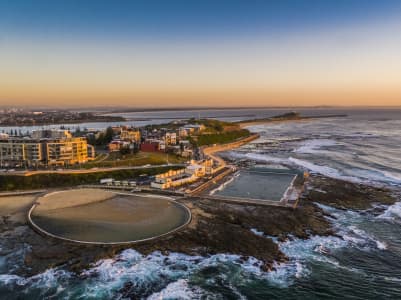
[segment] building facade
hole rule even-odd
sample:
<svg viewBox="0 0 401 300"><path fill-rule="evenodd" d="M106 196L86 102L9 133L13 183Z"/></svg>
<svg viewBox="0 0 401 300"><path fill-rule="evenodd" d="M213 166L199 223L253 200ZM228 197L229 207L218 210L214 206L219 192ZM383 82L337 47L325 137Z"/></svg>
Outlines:
<svg viewBox="0 0 401 300"><path fill-rule="evenodd" d="M46 151L46 155L47 165L54 165L65 166L84 163L88 161L88 149L87 142L85 138L68 138L59 140L49 141L45 143Z"/></svg>
<svg viewBox="0 0 401 300"><path fill-rule="evenodd" d="M32 166L36 166L40 165L43 160L43 152L42 143L39 141L20 139L8 139L0 141L0 166L5 167L15 167Z"/></svg>
<svg viewBox="0 0 401 300"><path fill-rule="evenodd" d="M51 132L47 131L39 132L32 134L36 137L26 138L9 138L0 140L0 166L5 167L28 167L51 166L66 166L84 163L93 158L95 155L93 146L88 145L85 138L73 138L68 132L60 131ZM90 147L90 156L88 156L88 147ZM55 139L54 136L59 136ZM54 138L49 138L51 136Z"/></svg>
<svg viewBox="0 0 401 300"><path fill-rule="evenodd" d="M167 146L172 145L176 145L177 143L177 134L174 132L167 132L164 137L165 143Z"/></svg>
<svg viewBox="0 0 401 300"><path fill-rule="evenodd" d="M121 130L120 137L121 140L126 141L139 143L141 140L141 134L139 130L129 129L127 130Z"/></svg>

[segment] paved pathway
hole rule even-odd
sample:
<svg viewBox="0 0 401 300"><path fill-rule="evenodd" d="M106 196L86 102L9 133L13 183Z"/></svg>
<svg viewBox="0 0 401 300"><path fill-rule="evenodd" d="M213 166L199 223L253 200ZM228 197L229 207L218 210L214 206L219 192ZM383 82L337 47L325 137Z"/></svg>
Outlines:
<svg viewBox="0 0 401 300"><path fill-rule="evenodd" d="M0 175L11 175L30 176L40 174L84 174L102 172L108 172L122 170L148 169L160 167L168 167L168 166L172 167L176 166L183 167L187 165L183 164L164 164L162 165L137 166L116 167L106 168L79 169L71 169L49 170L26 171L1 172L0 171Z"/></svg>

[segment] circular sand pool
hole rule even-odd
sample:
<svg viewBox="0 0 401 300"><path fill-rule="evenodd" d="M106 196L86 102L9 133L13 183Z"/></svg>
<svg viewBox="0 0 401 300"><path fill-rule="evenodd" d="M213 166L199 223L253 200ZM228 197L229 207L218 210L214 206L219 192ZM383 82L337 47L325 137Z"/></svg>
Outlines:
<svg viewBox="0 0 401 300"><path fill-rule="evenodd" d="M171 198L157 195L148 195L123 193L94 189L77 189L51 193L39 198L29 212L28 218L32 226L37 230L50 236L66 240L84 243L105 244L132 243L158 237L172 232L186 225L190 221L191 215L188 209L183 205L176 202Z"/></svg>

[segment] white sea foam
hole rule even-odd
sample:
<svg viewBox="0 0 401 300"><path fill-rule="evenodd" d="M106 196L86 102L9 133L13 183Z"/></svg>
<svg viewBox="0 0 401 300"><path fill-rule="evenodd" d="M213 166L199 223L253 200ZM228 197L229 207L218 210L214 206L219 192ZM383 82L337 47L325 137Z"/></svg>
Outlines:
<svg viewBox="0 0 401 300"><path fill-rule="evenodd" d="M251 257L244 261L239 255L221 254L213 255L209 257L192 256L176 253L171 253L168 255L164 255L159 252L155 252L149 255L144 256L134 250L130 249L124 251L119 255L113 259L107 259L99 261L94 267L82 273L82 275L91 277L96 279L96 284L90 285L86 287L86 294L95 297L100 295L104 295L105 291L112 293L122 288L125 282L129 281L132 283L135 290L144 290L153 288L159 286L160 292L153 294L151 299L157 299L157 296L176 293L174 290L180 285L186 285L188 277L195 272L204 268L216 266L223 264L234 264L240 266L243 271L260 276L264 273L261 269L262 263L256 259ZM200 290L189 288L182 293L184 299L189 298L192 293L196 296ZM175 280L175 283L169 283L165 280Z"/></svg>
<svg viewBox="0 0 401 300"><path fill-rule="evenodd" d="M289 261L291 262L279 264L275 263L273 267L274 267L274 271L269 272L265 275L265 279L271 284L280 287L287 287L293 284L293 280L297 271L296 263L293 261ZM306 271L306 267L302 270Z"/></svg>
<svg viewBox="0 0 401 300"><path fill-rule="evenodd" d="M299 148L294 150L294 152L298 153L309 154L314 154L328 152L325 150L321 150L322 147L326 147L335 146L339 145L339 143L333 140L327 139L313 139L303 142L303 143Z"/></svg>
<svg viewBox="0 0 401 300"><path fill-rule="evenodd" d="M351 246L355 246L360 248L361 249L365 250L369 250L375 247L380 250L386 250L388 246L386 242L378 240L377 238L363 230L353 225L346 227L347 231L348 232L342 232L344 240L349 241L351 245Z"/></svg>
<svg viewBox="0 0 401 300"><path fill-rule="evenodd" d="M314 173L320 174L331 178L343 180L356 183L360 183L364 181L359 178L351 176L346 176L341 174L340 171L331 167L327 166L318 165L311 162L299 159L292 157L291 156L288 160L292 163L298 166L300 166Z"/></svg>
<svg viewBox="0 0 401 300"><path fill-rule="evenodd" d="M25 281L26 280L22 277L16 275L8 274L0 274L0 282L5 285L15 284L20 285L24 285Z"/></svg>
<svg viewBox="0 0 401 300"><path fill-rule="evenodd" d="M49 269L44 272L31 277L23 277L15 275L9 274L0 274L0 282L5 285L15 285L20 287L18 288L23 290L31 288L45 289L58 288L63 288L61 281L70 278L72 274L64 270L58 269Z"/></svg>
<svg viewBox="0 0 401 300"><path fill-rule="evenodd" d="M368 251L375 249L382 251L387 249L387 243L378 239L357 226L364 217L356 212L339 210L325 205L318 205L336 218L329 218L337 230L337 234L341 237L335 236L313 236L305 240L292 237L287 241L279 243L280 250L291 260L287 263L276 265L276 271L272 272L267 275L270 281L280 286L287 286L293 284L294 280L302 277L309 276L311 272L308 267L309 262L314 261L336 268L340 268L351 272L362 273L364 271L343 265L331 254L338 249L349 247L355 247L363 251Z"/></svg>
<svg viewBox="0 0 401 300"><path fill-rule="evenodd" d="M374 181L377 182L384 182L392 184L397 184L401 183L401 177L394 173L389 172L374 168L366 166L366 169L354 169L346 170L355 176L361 178L361 183L363 180L367 183Z"/></svg>
<svg viewBox="0 0 401 300"><path fill-rule="evenodd" d="M277 164L288 164L288 160L271 156L265 154L261 154L250 152L244 153L234 152L232 156L236 157L237 158L245 158L257 161L274 163Z"/></svg>
<svg viewBox="0 0 401 300"><path fill-rule="evenodd" d="M128 282L130 290L141 291L146 294L156 289L158 292L151 294L150 299L192 299L203 294L199 288L188 285L188 279L193 273L208 267L218 267L222 265L232 265L237 267L247 274L253 274L257 276L262 276L266 273L261 270L262 262L252 257L245 260L238 255L224 254L219 254L208 257L192 256L176 253L171 253L167 255L157 252L145 256L132 249L128 249L111 259L104 259L99 261L90 268L78 275L67 272L61 269L52 269L40 274L26 278L15 275L5 274L0 275L0 283L13 289L18 285L26 294L33 288L44 291L51 291L50 294L71 298L83 297L88 298L113 298L122 296L120 292ZM72 275L83 279L78 288L67 288L68 280ZM232 292L237 293L234 286Z"/></svg>
<svg viewBox="0 0 401 300"><path fill-rule="evenodd" d="M212 191L208 194L213 195L217 192L224 190L226 186L233 182L240 174L238 171L237 173L236 173L228 180L224 182L216 188L212 190Z"/></svg>
<svg viewBox="0 0 401 300"><path fill-rule="evenodd" d="M343 174L338 170L328 166L324 166L315 164L311 162L293 157L285 158L280 158L271 156L266 154L248 153L237 153L233 154L234 157L245 158L257 161L266 162L288 166L291 165L297 167L301 167L311 172L323 175L331 178L343 180L351 182L358 183L367 182L362 179L357 177L351 176L347 176Z"/></svg>
<svg viewBox="0 0 401 300"><path fill-rule="evenodd" d="M310 276L311 271L308 267L309 263L313 261L319 262L319 264L324 264L333 268L337 268L346 270L350 272L359 273L364 273L361 270L339 264L341 263L332 255L332 252L342 248L348 247L356 241L353 240L330 236L313 236L306 240L295 238L279 244L280 250L284 252L291 260L287 263L279 264L275 265L276 269L277 270L266 275L270 282L283 287L292 285L296 279ZM378 245L378 248L386 245Z"/></svg>
<svg viewBox="0 0 401 300"><path fill-rule="evenodd" d="M383 250L387 249L388 247L387 243L386 242L376 241L377 247L378 249Z"/></svg>
<svg viewBox="0 0 401 300"><path fill-rule="evenodd" d="M258 236L264 236L264 232L260 231L255 228L251 228L250 231L254 234Z"/></svg>
<svg viewBox="0 0 401 300"><path fill-rule="evenodd" d="M309 239L305 240L294 238L285 242L279 243L280 250L290 259L289 262L274 265L275 270L266 274L265 277L270 283L282 287L286 287L292 285L296 279L306 277L310 275L311 271L308 267L308 262L314 260L333 265L337 267L339 264L335 259L329 258L323 255L320 251L323 245L329 251L346 246L347 243L338 237L328 237L314 236Z"/></svg>
<svg viewBox="0 0 401 300"><path fill-rule="evenodd" d="M272 239L276 244L278 242L278 238L274 236L268 235L263 232L258 230L259 229L253 228L251 228L250 231L254 234L258 236L259 236Z"/></svg>
<svg viewBox="0 0 401 300"><path fill-rule="evenodd" d="M383 219L393 221L399 223L401 223L401 202L398 202L388 207L384 213L383 213L376 218Z"/></svg>
<svg viewBox="0 0 401 300"><path fill-rule="evenodd" d="M376 248L380 250L384 250L387 249L387 244L385 241L381 241L373 235L358 227L358 224L362 222L366 216L361 215L357 212L350 210L345 211L336 209L332 207L315 203L320 207L331 215L335 217L335 219L329 218L333 225L337 229L337 233L342 236L343 239L348 242L350 246L358 247L363 250L369 250L373 248Z"/></svg>
<svg viewBox="0 0 401 300"><path fill-rule="evenodd" d="M189 287L187 279L180 279L169 284L163 289L159 292L153 294L146 299L150 300L171 299L178 299L182 300L191 299L200 299L204 292L198 288Z"/></svg>

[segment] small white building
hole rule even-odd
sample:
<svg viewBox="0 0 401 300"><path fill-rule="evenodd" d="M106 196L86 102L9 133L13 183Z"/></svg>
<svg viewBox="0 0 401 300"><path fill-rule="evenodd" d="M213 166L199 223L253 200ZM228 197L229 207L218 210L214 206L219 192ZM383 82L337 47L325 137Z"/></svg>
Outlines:
<svg viewBox="0 0 401 300"><path fill-rule="evenodd" d="M156 176L155 181L151 182L151 187L159 189L165 189L177 187L194 182L199 179L207 175L212 174L213 170L212 168L213 160L206 160L199 162L195 162L193 159L190 164L185 169L175 170L171 170L165 173L160 174Z"/></svg>

